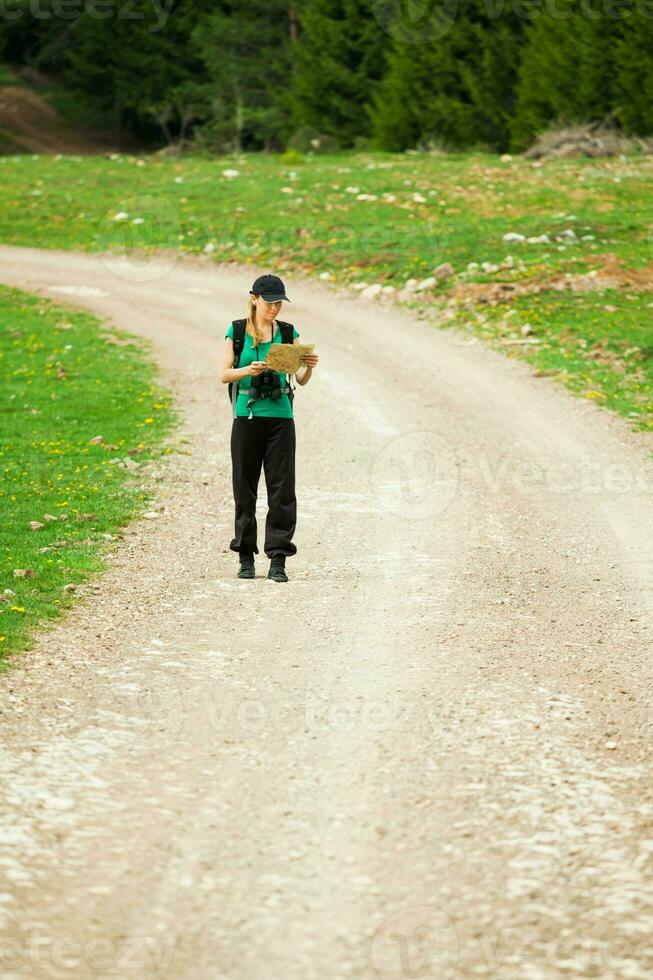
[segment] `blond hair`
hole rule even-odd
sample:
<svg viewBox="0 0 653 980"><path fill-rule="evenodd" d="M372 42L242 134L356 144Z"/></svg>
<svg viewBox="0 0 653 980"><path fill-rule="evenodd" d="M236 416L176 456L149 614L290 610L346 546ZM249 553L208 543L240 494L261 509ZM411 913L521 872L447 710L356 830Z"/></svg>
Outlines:
<svg viewBox="0 0 653 980"><path fill-rule="evenodd" d="M253 347L257 347L259 343L264 342L263 336L257 331L256 314L256 304L254 300L259 298L259 294L250 294L248 300L248 311L246 327L246 333L250 336Z"/></svg>

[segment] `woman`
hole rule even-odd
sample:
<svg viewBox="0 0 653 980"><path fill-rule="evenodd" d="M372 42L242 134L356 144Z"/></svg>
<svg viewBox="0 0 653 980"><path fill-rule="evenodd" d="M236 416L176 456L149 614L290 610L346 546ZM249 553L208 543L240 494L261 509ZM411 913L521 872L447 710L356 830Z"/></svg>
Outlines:
<svg viewBox="0 0 653 980"><path fill-rule="evenodd" d="M238 367L234 368L234 324L227 330L220 378L223 383L235 383L238 387L231 434L232 476L235 505L235 535L230 544L230 549L240 554L239 578L255 578L254 554L258 553L256 511L257 490L262 464L264 468L268 497L268 512L266 521L264 550L271 562L267 578L280 582L288 582L285 566L286 556L296 554L296 547L292 540L296 524L295 463L296 440L292 402L287 393L290 387L285 374L265 369L264 362L271 344L281 342L281 331L277 319L283 300L288 300L282 280L275 275L263 275L256 279L250 291L244 341ZM318 361L318 354L303 357L304 370L296 375L297 383L302 386L308 382ZM299 333L292 327L293 343L298 343Z"/></svg>

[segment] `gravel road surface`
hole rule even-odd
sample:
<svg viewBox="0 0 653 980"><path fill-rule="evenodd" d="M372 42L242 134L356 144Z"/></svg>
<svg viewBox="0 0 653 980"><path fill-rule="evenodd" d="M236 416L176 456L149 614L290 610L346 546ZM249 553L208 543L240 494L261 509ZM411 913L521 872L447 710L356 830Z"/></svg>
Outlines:
<svg viewBox="0 0 653 980"><path fill-rule="evenodd" d="M153 977L171 980L306 980L448 978L649 980L653 974L653 642L653 463L650 437L456 329L435 330L403 307L374 305L326 283L286 277L291 299L282 312L321 356L310 383L296 392L298 524L287 584L268 581L262 537L266 493L261 477L257 577L236 579L229 439L231 417L218 366L227 324L245 313L248 290L259 269L162 254L149 264L85 254L1 247L0 281L90 310L153 342L162 377L179 399L188 454L172 454L154 467L157 519L138 519L111 551L111 568L60 624L0 677L0 975L4 979Z"/></svg>

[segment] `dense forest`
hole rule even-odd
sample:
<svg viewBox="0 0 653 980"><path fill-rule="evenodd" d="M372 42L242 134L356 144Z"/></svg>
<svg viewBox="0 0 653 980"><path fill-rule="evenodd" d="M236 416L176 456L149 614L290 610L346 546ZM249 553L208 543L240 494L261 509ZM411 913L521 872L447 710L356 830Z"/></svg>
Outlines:
<svg viewBox="0 0 653 980"><path fill-rule="evenodd" d="M154 145L184 140L211 151L362 148L397 151L428 145L449 149L522 150L549 125L609 119L633 136L653 133L653 0L438 0L322 0L250 0L245 4L221 0L4 0L0 29L0 59L11 66L29 66L54 77L87 113Z"/></svg>

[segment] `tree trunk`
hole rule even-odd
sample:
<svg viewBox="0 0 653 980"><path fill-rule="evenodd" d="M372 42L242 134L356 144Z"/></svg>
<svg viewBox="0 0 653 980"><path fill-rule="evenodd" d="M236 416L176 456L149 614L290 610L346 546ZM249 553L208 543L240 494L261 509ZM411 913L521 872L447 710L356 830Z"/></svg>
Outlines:
<svg viewBox="0 0 653 980"><path fill-rule="evenodd" d="M242 141L243 119L244 115L243 110L243 103L240 90L236 88L235 99L235 120L236 142L236 148L237 152L242 152Z"/></svg>
<svg viewBox="0 0 653 980"><path fill-rule="evenodd" d="M298 28L297 13L293 7L288 8L289 28L289 33L290 37L293 41L297 40L298 34Z"/></svg>

